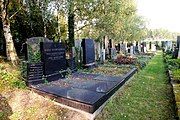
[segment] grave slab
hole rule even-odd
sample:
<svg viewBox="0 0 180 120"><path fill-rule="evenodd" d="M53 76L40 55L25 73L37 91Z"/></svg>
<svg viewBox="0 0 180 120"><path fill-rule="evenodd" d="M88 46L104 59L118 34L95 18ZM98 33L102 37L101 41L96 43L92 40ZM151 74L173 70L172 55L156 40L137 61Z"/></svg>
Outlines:
<svg viewBox="0 0 180 120"><path fill-rule="evenodd" d="M72 77L70 77L66 79L61 79L44 84L32 85L31 84L31 88L41 95L48 96L58 102L65 105L79 109L91 113L93 113L106 101L127 81L137 70L136 68L131 69L128 73L121 77L108 76L95 74L79 73L73 73Z"/></svg>
<svg viewBox="0 0 180 120"><path fill-rule="evenodd" d="M96 77L100 75L98 74L96 74L86 73L77 72L72 74L72 79L77 79L75 78L82 79L89 79L90 80L95 78Z"/></svg>
<svg viewBox="0 0 180 120"><path fill-rule="evenodd" d="M60 80L51 82L50 84L57 85L61 87L61 86L65 87L64 86L73 88L84 89L92 91L101 93L105 93L105 94L107 93L115 87L118 83L119 82L112 82L102 81L90 80L74 79L62 79Z"/></svg>
<svg viewBox="0 0 180 120"><path fill-rule="evenodd" d="M93 105L94 104L106 94L91 91L83 89L74 88L70 87L60 87L56 85L51 84L45 85L47 84L42 84L34 87L37 88L42 91L45 92L55 95L59 96L57 97L62 97L73 100L78 101L84 103Z"/></svg>
<svg viewBox="0 0 180 120"><path fill-rule="evenodd" d="M107 81L112 82L123 81L124 78L120 76L116 77L118 76L108 76L104 75L100 75L96 77L95 76L94 80Z"/></svg>

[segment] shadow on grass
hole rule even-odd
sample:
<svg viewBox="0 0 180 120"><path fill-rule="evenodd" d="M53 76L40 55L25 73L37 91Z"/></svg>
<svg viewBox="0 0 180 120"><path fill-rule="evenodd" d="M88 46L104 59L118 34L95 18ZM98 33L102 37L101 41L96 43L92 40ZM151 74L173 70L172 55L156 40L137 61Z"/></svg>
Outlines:
<svg viewBox="0 0 180 120"><path fill-rule="evenodd" d="M0 94L0 120L10 120L9 117L9 116L13 115L11 114L13 113L11 108L9 104L8 103L7 99Z"/></svg>

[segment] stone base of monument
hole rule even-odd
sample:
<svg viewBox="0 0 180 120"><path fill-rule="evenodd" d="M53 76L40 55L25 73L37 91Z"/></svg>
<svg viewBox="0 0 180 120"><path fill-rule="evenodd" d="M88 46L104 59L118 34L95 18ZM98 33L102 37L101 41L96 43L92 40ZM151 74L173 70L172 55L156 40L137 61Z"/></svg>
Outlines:
<svg viewBox="0 0 180 120"><path fill-rule="evenodd" d="M69 67L72 72L73 73L77 71L77 67L76 63L75 58L71 58L73 59L66 59L68 69Z"/></svg>
<svg viewBox="0 0 180 120"><path fill-rule="evenodd" d="M47 96L57 102L76 109L79 109L88 113L94 113L101 106L128 80L137 70L138 69L134 68L133 69L123 76L116 77L114 76L109 76L97 74L93 74L81 73L77 72L72 74L72 76L65 79L61 79L44 84L42 84L30 85L29 87L36 92L44 96Z"/></svg>
<svg viewBox="0 0 180 120"><path fill-rule="evenodd" d="M83 68L91 69L97 67L97 64L96 66L95 62L92 63L83 65Z"/></svg>

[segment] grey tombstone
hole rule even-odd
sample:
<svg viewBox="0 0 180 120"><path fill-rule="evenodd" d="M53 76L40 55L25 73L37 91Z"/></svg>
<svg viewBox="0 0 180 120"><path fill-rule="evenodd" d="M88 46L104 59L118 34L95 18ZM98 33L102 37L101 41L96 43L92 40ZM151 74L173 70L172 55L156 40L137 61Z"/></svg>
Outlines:
<svg viewBox="0 0 180 120"><path fill-rule="evenodd" d="M130 55L133 56L134 54L134 47L132 46L130 46Z"/></svg>
<svg viewBox="0 0 180 120"><path fill-rule="evenodd" d="M105 49L102 49L101 47L100 51L101 55L100 53L100 62L103 63L105 62Z"/></svg>
<svg viewBox="0 0 180 120"><path fill-rule="evenodd" d="M141 51L141 43L139 41L137 47L139 54Z"/></svg>
<svg viewBox="0 0 180 120"><path fill-rule="evenodd" d="M100 48L101 50L100 42L95 42L95 60L99 60L101 55L101 53Z"/></svg>
<svg viewBox="0 0 180 120"><path fill-rule="evenodd" d="M43 37L33 37L28 39L27 40L26 45L27 49L27 53L26 54L28 62L27 65L27 82L26 80L27 85L30 85L42 83L44 82L43 77L43 63L41 61L40 43L40 42L44 42L47 41L52 42L48 39Z"/></svg>
<svg viewBox="0 0 180 120"><path fill-rule="evenodd" d="M29 63L34 63L41 62L41 58L40 47L40 42L53 42L47 38L41 37L34 37L27 39L26 45L27 43L27 58Z"/></svg>
<svg viewBox="0 0 180 120"><path fill-rule="evenodd" d="M121 44L120 46L120 50L124 55L126 52L126 48L125 44Z"/></svg>
<svg viewBox="0 0 180 120"><path fill-rule="evenodd" d="M114 60L116 59L117 53L115 48L111 48L111 59Z"/></svg>

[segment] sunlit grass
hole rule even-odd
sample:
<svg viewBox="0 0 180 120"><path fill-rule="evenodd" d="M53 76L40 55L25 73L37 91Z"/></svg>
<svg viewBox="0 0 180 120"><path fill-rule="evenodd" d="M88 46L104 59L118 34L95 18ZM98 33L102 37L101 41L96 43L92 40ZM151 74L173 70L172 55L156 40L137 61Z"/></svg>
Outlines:
<svg viewBox="0 0 180 120"><path fill-rule="evenodd" d="M108 119L113 120L145 120L149 119L156 120L170 120L175 119L175 114L173 106L173 103L172 88L168 81L168 79L165 72L165 68L161 54L158 54L153 58L147 66L147 67L134 76L130 82L126 85L124 86L123 90L119 90L117 94L111 99L103 111L98 117L97 119L100 120Z"/></svg>

